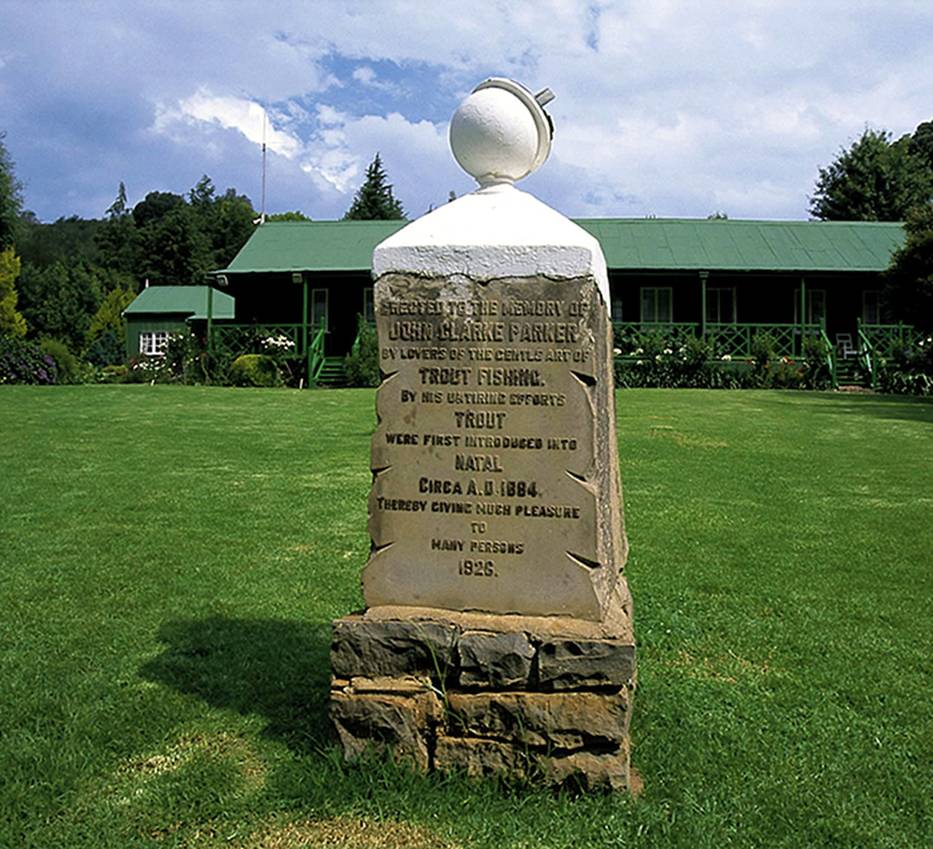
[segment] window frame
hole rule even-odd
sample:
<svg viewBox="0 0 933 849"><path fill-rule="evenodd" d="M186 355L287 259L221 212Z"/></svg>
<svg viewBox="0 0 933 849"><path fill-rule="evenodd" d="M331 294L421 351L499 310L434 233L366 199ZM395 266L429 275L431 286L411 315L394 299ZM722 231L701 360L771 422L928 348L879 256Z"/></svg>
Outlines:
<svg viewBox="0 0 933 849"><path fill-rule="evenodd" d="M167 330L144 330L139 332L139 353L144 356L151 357L164 357L171 333Z"/></svg>
<svg viewBox="0 0 933 849"><path fill-rule="evenodd" d="M640 291L640 322L647 324L673 324L673 286L641 286ZM667 318L659 318L659 296L662 292L667 294ZM655 315L651 318L646 316L646 307L650 298L651 304L651 310Z"/></svg>

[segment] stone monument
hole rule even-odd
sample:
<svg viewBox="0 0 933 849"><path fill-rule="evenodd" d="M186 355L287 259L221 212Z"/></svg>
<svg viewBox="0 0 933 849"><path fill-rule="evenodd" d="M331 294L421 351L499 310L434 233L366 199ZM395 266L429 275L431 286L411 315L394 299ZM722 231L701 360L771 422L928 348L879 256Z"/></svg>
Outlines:
<svg viewBox="0 0 933 849"><path fill-rule="evenodd" d="M479 182L479 189L416 220L377 246L374 253L375 305L382 382L377 393L377 420L371 453L373 480L369 503L370 556L362 577L366 609L333 622L331 716L347 758L370 746L385 747L423 769L462 770L471 775L508 774L546 783L627 789L630 781L628 728L636 674L630 598L623 572L627 552L617 458L608 277L599 242L572 222L512 184L542 165L550 152L552 127L543 106L553 97L547 89L536 96L514 81L495 78L480 84L455 112L449 130L454 157Z"/></svg>

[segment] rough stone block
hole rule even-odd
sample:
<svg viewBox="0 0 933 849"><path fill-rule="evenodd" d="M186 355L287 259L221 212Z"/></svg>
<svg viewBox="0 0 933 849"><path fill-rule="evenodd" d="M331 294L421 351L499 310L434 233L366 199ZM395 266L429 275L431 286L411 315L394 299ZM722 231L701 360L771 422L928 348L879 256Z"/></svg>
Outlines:
<svg viewBox="0 0 933 849"><path fill-rule="evenodd" d="M332 673L337 678L421 675L443 678L453 661L458 632L455 625L438 622L390 620L370 621L357 617L345 617L334 622L331 649Z"/></svg>
<svg viewBox="0 0 933 849"><path fill-rule="evenodd" d="M525 633L497 633L477 631L467 631L461 635L459 645L460 684L464 686L487 687L502 689L525 684L528 680L535 651Z"/></svg>
<svg viewBox="0 0 933 849"><path fill-rule="evenodd" d="M626 686L632 681L635 665L635 647L631 642L611 640L553 639L544 642L540 645L537 656L538 684L544 689L562 690Z"/></svg>
<svg viewBox="0 0 933 849"><path fill-rule="evenodd" d="M508 775L521 778L528 775L533 756L527 751L505 742L487 739L462 738L439 735L436 742L435 759L435 768L441 772L462 771L472 778L476 778L499 775Z"/></svg>
<svg viewBox="0 0 933 849"><path fill-rule="evenodd" d="M631 786L630 757L627 740L617 751L600 753L584 750L557 757L542 757L539 762L545 782L557 785L572 783L584 790L599 790L628 791Z"/></svg>
<svg viewBox="0 0 933 849"><path fill-rule="evenodd" d="M629 721L629 693L624 689L616 694L578 693L448 693L449 718L447 725L450 734L505 739L519 744L564 749L575 749L587 746L604 747L622 742L626 737Z"/></svg>
<svg viewBox="0 0 933 849"><path fill-rule="evenodd" d="M428 676L406 676L398 677L384 676L372 678L361 676L350 679L342 689L349 694L362 693L415 694L434 690L431 680ZM336 684L332 682L332 688L336 688Z"/></svg>
<svg viewBox="0 0 933 849"><path fill-rule="evenodd" d="M431 692L407 696L384 694L350 694L332 690L330 704L331 718L340 740L346 759L351 760L359 756L369 745L379 749L390 747L397 758L412 760L420 770L427 771L430 763L428 736L441 718L442 711L439 699Z"/></svg>

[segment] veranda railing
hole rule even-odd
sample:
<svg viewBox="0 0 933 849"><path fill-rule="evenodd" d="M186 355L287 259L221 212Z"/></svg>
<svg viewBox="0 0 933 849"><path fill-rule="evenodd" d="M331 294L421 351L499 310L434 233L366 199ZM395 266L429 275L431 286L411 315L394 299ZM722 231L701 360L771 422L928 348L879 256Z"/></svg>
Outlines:
<svg viewBox="0 0 933 849"><path fill-rule="evenodd" d="M895 352L915 345L922 340L922 333L912 326L901 323L895 324L871 324L858 321L857 328L859 361L869 376L872 386L876 386L879 358L889 356Z"/></svg>
<svg viewBox="0 0 933 849"><path fill-rule="evenodd" d="M826 338L821 324L790 324L768 323L741 324L735 323L706 323L705 330L701 324L689 322L618 322L614 324L616 345L621 350L621 356L636 356L637 348L642 348L654 338L662 336L669 345L680 346L686 343L688 339L702 338L711 344L716 358L727 354L733 358L750 358L754 356L754 339L766 336L770 339L770 345L778 356L802 357L804 341L807 337Z"/></svg>
<svg viewBox="0 0 933 849"><path fill-rule="evenodd" d="M315 385L323 367L325 358L324 349L326 330L323 326L316 329L305 325L284 323L270 324L212 324L208 340L208 350L221 360L232 360L243 354L277 354L307 360L308 385Z"/></svg>

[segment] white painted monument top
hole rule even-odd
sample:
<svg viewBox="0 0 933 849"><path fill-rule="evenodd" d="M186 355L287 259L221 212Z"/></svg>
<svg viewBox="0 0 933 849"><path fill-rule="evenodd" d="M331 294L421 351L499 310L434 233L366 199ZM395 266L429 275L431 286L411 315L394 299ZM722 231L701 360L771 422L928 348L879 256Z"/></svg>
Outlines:
<svg viewBox="0 0 933 849"><path fill-rule="evenodd" d="M530 174L548 157L551 145L551 124L542 106L554 96L546 89L536 95L513 81L494 78L481 83L456 111L450 124L450 144L456 160L480 183L480 188L417 219L377 246L373 258L374 278L390 272L434 276L464 276L476 280L539 275L556 279L594 278L606 309L610 303L606 261L597 240L573 222L534 197L513 187L513 182Z"/></svg>

